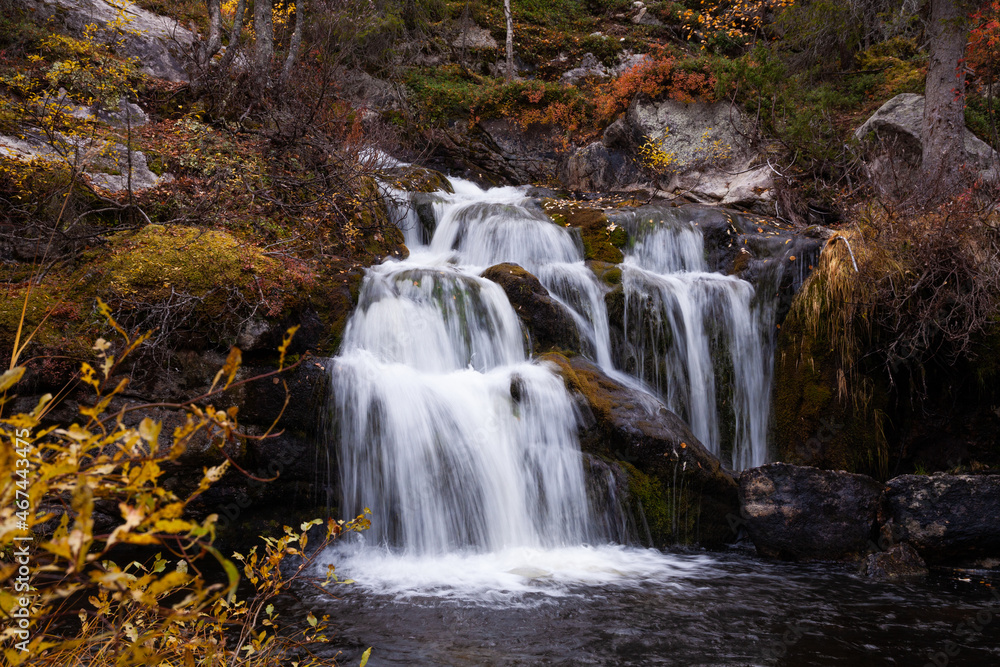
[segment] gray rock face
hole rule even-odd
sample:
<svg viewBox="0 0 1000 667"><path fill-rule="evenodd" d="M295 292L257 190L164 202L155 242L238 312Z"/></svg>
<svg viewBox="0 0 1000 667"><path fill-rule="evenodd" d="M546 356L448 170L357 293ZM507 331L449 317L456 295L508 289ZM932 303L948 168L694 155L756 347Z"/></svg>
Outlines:
<svg viewBox="0 0 1000 667"><path fill-rule="evenodd" d="M861 566L860 573L875 580L888 581L925 576L929 573L926 564L917 552L909 544L903 543L894 546L883 552L869 554Z"/></svg>
<svg viewBox="0 0 1000 667"><path fill-rule="evenodd" d="M578 67L569 70L562 75L562 80L567 83L575 84L586 78L606 78L608 75L608 70L593 54L588 52L583 57Z"/></svg>
<svg viewBox="0 0 1000 667"><path fill-rule="evenodd" d="M936 474L931 476L905 475L892 479L887 483L882 511L884 521L898 541L905 541L912 545L929 564L1000 556L1000 475L956 475Z"/></svg>
<svg viewBox="0 0 1000 667"><path fill-rule="evenodd" d="M185 59L195 41L195 34L180 26L176 20L144 10L129 2L123 2L127 33L122 44L125 55L138 58L143 72L151 76L177 82L186 82L189 77L184 67ZM21 0L27 5L34 8L40 17L52 17L71 33L81 34L87 25L93 24L103 29L115 22L119 12L105 0ZM118 34L106 30L103 39L118 39Z"/></svg>
<svg viewBox="0 0 1000 667"><path fill-rule="evenodd" d="M765 556L793 560L854 560L868 550L874 534L882 486L868 476L776 463L743 471L739 478L741 514L748 532L759 552Z"/></svg>
<svg viewBox="0 0 1000 667"><path fill-rule="evenodd" d="M374 77L360 70L344 70L342 74L342 91L345 96L364 106L381 111L397 111L406 109L408 96L405 86Z"/></svg>
<svg viewBox="0 0 1000 667"><path fill-rule="evenodd" d="M610 69L610 74L617 76L636 66L651 60L650 56L646 54L636 54L626 50L621 53L615 66Z"/></svg>
<svg viewBox="0 0 1000 667"><path fill-rule="evenodd" d="M733 106L724 102L709 104L699 102L687 103L671 100L655 102L641 95L632 102L627 114L627 119L637 136L663 141L663 150L674 155L680 170L691 169L714 157L714 162L735 164L752 153L740 133L744 121L741 112ZM722 155L728 155L728 159L720 159Z"/></svg>
<svg viewBox="0 0 1000 667"><path fill-rule="evenodd" d="M578 329L570 313L559 303L551 297L549 293L536 277L518 265L510 263L504 263L489 267L481 276L501 286L530 336L535 352L541 352L556 349L567 351L580 351L580 338Z"/></svg>
<svg viewBox="0 0 1000 667"><path fill-rule="evenodd" d="M605 191L621 189L637 180L640 176L640 171L623 151L608 149L602 142L594 142L574 152L567 158L562 171L562 181L568 189L586 191Z"/></svg>
<svg viewBox="0 0 1000 667"><path fill-rule="evenodd" d="M163 182L168 182L173 179L167 174L162 179L149 169L145 154L140 151L129 151L124 145L115 144L103 151L101 156L95 159L91 167L85 172L89 177L92 184L109 192L115 193L125 191L130 187L135 191L155 187Z"/></svg>
<svg viewBox="0 0 1000 667"><path fill-rule="evenodd" d="M475 50L493 50L498 48L498 43L491 35L489 31L476 25L472 25L459 33L452 44L456 48L463 48Z"/></svg>
<svg viewBox="0 0 1000 667"><path fill-rule="evenodd" d="M113 193L125 191L130 186L135 191L150 188L173 179L171 175L158 176L149 169L145 154L139 151L130 151L122 144L109 145L103 142L75 142L65 137L56 137L57 149L43 137L27 133L23 138L0 135L0 154L23 162L39 159L60 163L75 155L75 166L80 168L94 186Z"/></svg>
<svg viewBox="0 0 1000 667"><path fill-rule="evenodd" d="M768 165L759 163L756 152L742 134L744 119L738 109L727 103L686 103L670 100L655 102L640 95L632 103L626 115L606 128L602 141L605 151L593 144L579 149L568 158L561 177L567 188L581 190L608 190L608 183L620 188L652 181L666 191L685 194L702 203L745 206L773 199L774 172ZM668 174L644 174L642 169L626 167L635 164L625 156L636 153L647 140L661 141L661 150L674 159Z"/></svg>

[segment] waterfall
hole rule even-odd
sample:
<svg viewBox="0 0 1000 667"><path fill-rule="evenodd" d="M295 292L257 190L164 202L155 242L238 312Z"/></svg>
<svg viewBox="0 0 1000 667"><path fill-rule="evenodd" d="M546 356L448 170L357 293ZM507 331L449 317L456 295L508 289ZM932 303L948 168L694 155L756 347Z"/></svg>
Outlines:
<svg viewBox="0 0 1000 667"><path fill-rule="evenodd" d="M344 514L352 516L371 506L374 520L369 539L422 555L468 550L486 553L515 547L550 548L594 542L600 538L589 513L574 404L559 375L529 359L519 321L501 288L477 274L498 261L517 261L531 270L555 264L551 278L569 295L576 295L575 285L595 282L571 233L549 221L517 188L503 188L485 192L466 182L455 180L456 194L433 204L437 223L428 244L412 229L403 228L412 249L410 259L381 264L368 270L333 371ZM396 209L405 226L419 224L411 210Z"/></svg>
<svg viewBox="0 0 1000 667"><path fill-rule="evenodd" d="M728 457L734 470L766 464L772 362L766 332L771 310L756 307L754 286L743 280L708 270L702 231L681 208L647 209L641 215L630 211L615 217L617 222L626 226L634 240L621 268L625 302L624 331L631 351L631 369L636 376L656 388L669 407L688 422L696 436L717 456Z"/></svg>
<svg viewBox="0 0 1000 667"><path fill-rule="evenodd" d="M529 270L570 313L580 329L583 352L619 382L659 393L713 451L729 450L736 469L764 462L770 371L751 284L707 270L702 233L681 215L663 213L656 221L627 212L616 217L634 239L621 269L625 322L611 322L606 301L609 290L586 265L579 231L554 223L520 187L483 190L466 181L452 179L454 193L409 194L391 191L389 205L403 230L411 255L405 260L389 260L368 269L339 354L330 365L343 516L353 516L370 507L373 521L360 552L339 553L337 561L381 590L409 594L430 590L514 591L546 582L668 581L684 570L660 555L612 544L627 539L628 527L616 493L623 480L597 459L584 460L578 443L579 416L573 400L555 370L531 358L519 320L501 287L479 276L486 267L510 261ZM631 362L612 343L612 329L624 328Z"/></svg>

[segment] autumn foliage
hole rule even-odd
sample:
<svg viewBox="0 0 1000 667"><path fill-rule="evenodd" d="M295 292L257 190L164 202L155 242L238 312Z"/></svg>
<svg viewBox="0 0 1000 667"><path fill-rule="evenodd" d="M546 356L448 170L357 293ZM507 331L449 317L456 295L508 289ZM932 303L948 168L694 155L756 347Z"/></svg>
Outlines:
<svg viewBox="0 0 1000 667"><path fill-rule="evenodd" d="M973 72L973 81L982 86L987 86L993 83L1000 71L1000 0L992 0L983 4L972 16L972 28L969 35L969 42L966 52L966 64Z"/></svg>

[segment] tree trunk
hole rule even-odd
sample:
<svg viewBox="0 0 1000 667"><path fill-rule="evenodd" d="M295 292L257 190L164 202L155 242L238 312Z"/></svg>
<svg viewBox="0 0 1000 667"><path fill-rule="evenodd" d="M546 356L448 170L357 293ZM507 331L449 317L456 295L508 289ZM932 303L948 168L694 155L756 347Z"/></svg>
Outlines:
<svg viewBox="0 0 1000 667"><path fill-rule="evenodd" d="M243 29L243 24L246 11L246 0L239 0L235 11L234 22L230 32L229 43L220 63L220 67L224 70L229 67L236 55L240 37Z"/></svg>
<svg viewBox="0 0 1000 667"><path fill-rule="evenodd" d="M201 57L202 64L207 64L211 59L220 49L222 44L221 37L222 30L221 23L221 0L208 0L207 5L209 21L209 32L208 39Z"/></svg>
<svg viewBox="0 0 1000 667"><path fill-rule="evenodd" d="M504 10L506 21L506 78L509 82L515 76L513 34L513 21L511 5L511 0L504 0Z"/></svg>
<svg viewBox="0 0 1000 667"><path fill-rule="evenodd" d="M285 85L291 73L293 67L297 59L302 40L306 9L307 0L297 0L295 4L295 24L293 33L290 39L288 50L284 63L280 79L280 84Z"/></svg>
<svg viewBox="0 0 1000 667"><path fill-rule="evenodd" d="M273 9L271 0L256 0L254 4L254 29L256 37L256 63L259 70L265 72L270 69L274 49L273 40L273 19L272 15Z"/></svg>
<svg viewBox="0 0 1000 667"><path fill-rule="evenodd" d="M923 123L923 151L922 170L928 194L947 196L960 180L960 168L965 161L964 134L965 73L964 56L969 31L968 8L963 0L929 0L931 13L928 31L930 42L930 57L927 74Z"/></svg>

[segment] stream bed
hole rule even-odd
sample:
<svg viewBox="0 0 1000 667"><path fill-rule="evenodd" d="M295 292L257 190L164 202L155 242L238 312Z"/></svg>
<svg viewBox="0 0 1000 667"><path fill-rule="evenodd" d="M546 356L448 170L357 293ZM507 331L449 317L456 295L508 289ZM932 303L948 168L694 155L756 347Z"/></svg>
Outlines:
<svg viewBox="0 0 1000 667"><path fill-rule="evenodd" d="M633 565L647 568L624 577L608 572L610 583L512 575L511 583L488 590L458 573L484 568L475 557L416 561L400 568L402 557L389 557L377 565L369 554L360 570L378 581L373 587L364 578L339 589L340 599L309 599L309 605L331 615L334 649L341 651L340 664L358 664L363 649L373 647L370 665L655 665L701 666L773 665L1000 665L1000 590L974 573L936 572L925 580L901 583L876 583L854 573L852 565L767 562L747 553L662 552L633 549ZM555 555L565 570L573 569L572 554ZM349 555L341 574L353 576Z"/></svg>

